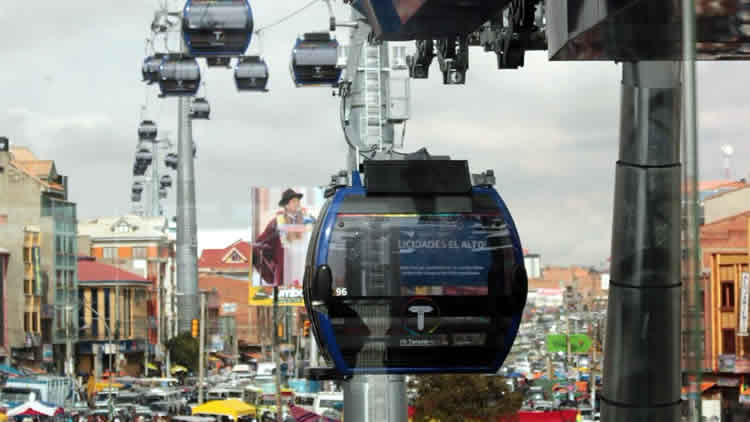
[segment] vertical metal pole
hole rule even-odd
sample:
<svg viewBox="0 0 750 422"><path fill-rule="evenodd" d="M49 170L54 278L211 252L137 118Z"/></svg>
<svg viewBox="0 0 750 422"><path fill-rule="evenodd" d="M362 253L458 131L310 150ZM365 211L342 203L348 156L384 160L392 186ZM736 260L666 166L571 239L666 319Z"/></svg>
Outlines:
<svg viewBox="0 0 750 422"><path fill-rule="evenodd" d="M70 332L70 328L72 324L72 320L71 316L72 306L68 303L65 308L65 316L66 338L66 353L65 366L64 371L65 375L72 377L74 373L73 368L72 340Z"/></svg>
<svg viewBox="0 0 750 422"><path fill-rule="evenodd" d="M152 154L151 177L151 196L150 211L149 209L150 216L155 217L161 215L160 210L160 201L159 192L160 188L159 169L159 152L160 140L154 140L152 144Z"/></svg>
<svg viewBox="0 0 750 422"><path fill-rule="evenodd" d="M274 286L273 291L273 314L272 319L273 333L272 354L276 370L275 375L276 398L277 414L277 420L281 420L282 411L281 400L281 372L279 346L278 325L278 286Z"/></svg>
<svg viewBox="0 0 750 422"><path fill-rule="evenodd" d="M683 232L684 266L685 303L687 314L687 329L685 334L687 349L685 359L688 390L688 420L692 422L700 422L702 418L700 388L703 370L703 304L701 300L701 260L700 253L698 179L699 175L697 142L696 77L695 61L696 51L696 25L695 4L694 0L682 0L683 16L682 24L683 54L683 86L684 109L683 128L684 132L682 148L684 178L683 182L685 223Z"/></svg>
<svg viewBox="0 0 750 422"><path fill-rule="evenodd" d="M157 321L157 356L160 356L159 353L163 353L162 342L162 317L163 313L162 294L160 271L157 275L157 307L156 311L158 316ZM165 374L165 369L162 366L162 377L168 376L168 374ZM166 371L168 371L167 367Z"/></svg>
<svg viewBox="0 0 750 422"><path fill-rule="evenodd" d="M177 257L177 290L183 294L178 297L178 307L179 311L178 324L179 332L189 331L192 320L198 318L199 311L198 306L197 251L197 232L193 152L192 145L192 122L189 116L190 106L190 97L178 97L178 158L177 181L177 237L176 241ZM184 41L180 35L180 52L186 52Z"/></svg>
<svg viewBox="0 0 750 422"><path fill-rule="evenodd" d="M204 375L205 343L205 336L206 328L205 330L206 319L205 310L206 306L205 301L205 294L201 292L200 295L200 311L199 344L199 372L198 403L203 405L204 399Z"/></svg>
<svg viewBox="0 0 750 422"><path fill-rule="evenodd" d="M680 201L681 197L680 136L681 87L680 80L680 64L676 62L623 62L620 144L616 175L612 243L611 275L604 366L604 385L600 396L602 404L602 420L608 422L653 421L680 421L681 372L680 367Z"/></svg>

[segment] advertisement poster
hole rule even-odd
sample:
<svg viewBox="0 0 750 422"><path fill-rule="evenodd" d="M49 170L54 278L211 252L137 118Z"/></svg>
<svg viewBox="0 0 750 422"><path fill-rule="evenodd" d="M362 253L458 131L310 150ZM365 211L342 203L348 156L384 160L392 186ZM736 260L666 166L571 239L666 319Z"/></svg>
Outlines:
<svg viewBox="0 0 750 422"><path fill-rule="evenodd" d="M53 360L53 349L52 344L44 344L43 347L42 353L43 361L46 362L52 362Z"/></svg>
<svg viewBox="0 0 750 422"><path fill-rule="evenodd" d="M748 305L750 298L750 273L744 272L742 274L740 289L740 301L739 324L739 329L737 333L738 336L748 336Z"/></svg>
<svg viewBox="0 0 750 422"><path fill-rule="evenodd" d="M279 288L278 302L279 306L304 307L303 293L301 287L287 286L283 286ZM250 287L249 304L253 306L273 306L273 287L260 287L255 286Z"/></svg>
<svg viewBox="0 0 750 422"><path fill-rule="evenodd" d="M252 284L257 287L262 286L301 286L303 277L308 244L311 236L312 230L324 201L323 190L319 188L301 187L256 187L251 189L251 226L253 253L253 267Z"/></svg>

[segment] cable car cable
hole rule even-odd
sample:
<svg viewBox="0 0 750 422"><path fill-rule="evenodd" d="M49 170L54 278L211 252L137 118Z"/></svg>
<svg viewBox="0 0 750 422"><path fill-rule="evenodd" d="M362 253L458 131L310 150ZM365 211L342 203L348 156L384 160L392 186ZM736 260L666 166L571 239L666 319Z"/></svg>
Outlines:
<svg viewBox="0 0 750 422"><path fill-rule="evenodd" d="M298 9L283 17L272 23L265 26L259 28L254 31L255 34L259 34L260 32L271 28L276 26L297 15L311 6L322 0L312 0L306 4Z"/></svg>

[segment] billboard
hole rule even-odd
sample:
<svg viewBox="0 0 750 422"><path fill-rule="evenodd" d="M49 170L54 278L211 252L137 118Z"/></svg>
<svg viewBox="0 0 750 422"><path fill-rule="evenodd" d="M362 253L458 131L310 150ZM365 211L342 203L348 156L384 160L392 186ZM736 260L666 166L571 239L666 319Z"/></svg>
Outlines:
<svg viewBox="0 0 750 422"><path fill-rule="evenodd" d="M284 306L303 307L304 305L302 289L300 287L290 286L279 286L278 303L279 306ZM250 289L248 303L253 306L273 306L273 287L253 286Z"/></svg>
<svg viewBox="0 0 750 422"><path fill-rule="evenodd" d="M250 278L253 286L301 286L304 272L306 254L313 227L324 201L324 197L322 188L298 187L256 187L251 189L251 228L253 252Z"/></svg>

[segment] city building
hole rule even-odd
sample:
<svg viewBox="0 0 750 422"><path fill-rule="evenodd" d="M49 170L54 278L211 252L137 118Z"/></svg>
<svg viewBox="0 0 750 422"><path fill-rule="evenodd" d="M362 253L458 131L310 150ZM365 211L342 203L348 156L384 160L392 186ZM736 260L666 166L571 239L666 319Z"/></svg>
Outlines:
<svg viewBox="0 0 750 422"><path fill-rule="evenodd" d="M79 287L78 292L79 306L77 314L80 330L80 335L77 351L77 373L93 374L98 366L109 371L108 354L114 353L113 364L118 371L134 376L140 375L144 369L148 329L147 304L150 298L149 289L153 283L141 276L104 263L98 262L92 257L78 257L78 265ZM109 347L111 339L113 346Z"/></svg>
<svg viewBox="0 0 750 422"><path fill-rule="evenodd" d="M203 249L198 260L198 270L200 275L219 276L243 280L247 282L250 270L251 251L250 244L246 241L240 239L225 248L219 249Z"/></svg>
<svg viewBox="0 0 750 422"><path fill-rule="evenodd" d="M581 308L580 310L587 311L595 304L600 304L602 300L606 300L607 291L602 289L601 273L591 268L575 266L566 267L552 266L545 266L541 271L541 277L537 278L529 277L529 289L567 289L569 286L577 295L577 300Z"/></svg>
<svg viewBox="0 0 750 422"><path fill-rule="evenodd" d="M54 160L39 160L29 148L8 145L4 141L0 146L0 247L6 251L1 320L5 323L1 334L4 353L10 353L10 363L40 369L63 371L69 361L68 372L72 372L72 351L78 335L78 320L65 318L67 310L77 307L76 242L77 221L76 204L68 200L68 179L57 171Z"/></svg>
<svg viewBox="0 0 750 422"><path fill-rule="evenodd" d="M253 312L249 312L248 301L248 289L249 285L247 280L240 280L228 277L201 274L199 277L199 289L205 291L216 291L220 317L230 317L235 320L236 333L238 341L253 344L259 344L258 333L258 324L257 313Z"/></svg>
<svg viewBox="0 0 750 422"><path fill-rule="evenodd" d="M748 325L747 296L750 292L750 260L748 255L750 246L750 202L743 212L711 221L700 228L700 240L702 267L702 283L701 299L704 306L703 319L704 323L703 342L703 371L702 400L705 412L721 415L723 421L733 417L747 417L745 404L750 402L750 394L743 394L742 384L750 384L750 336L747 329ZM708 221L709 211L713 215L723 215L720 209L711 209L710 200L705 201ZM683 344L683 360L687 356L691 345ZM748 286L743 287L743 276L748 278ZM730 208L734 206L732 200L724 204ZM735 191L729 191L718 195L727 195Z"/></svg>
<svg viewBox="0 0 750 422"><path fill-rule="evenodd" d="M163 350L159 350L157 344L163 344L170 338L177 334L177 316L175 264L175 242L166 217L144 217L133 215L111 217L100 217L79 222L79 254L87 256L92 256L99 262L111 265L145 278L151 283L147 305L149 354L156 360L160 361L164 359Z"/></svg>

